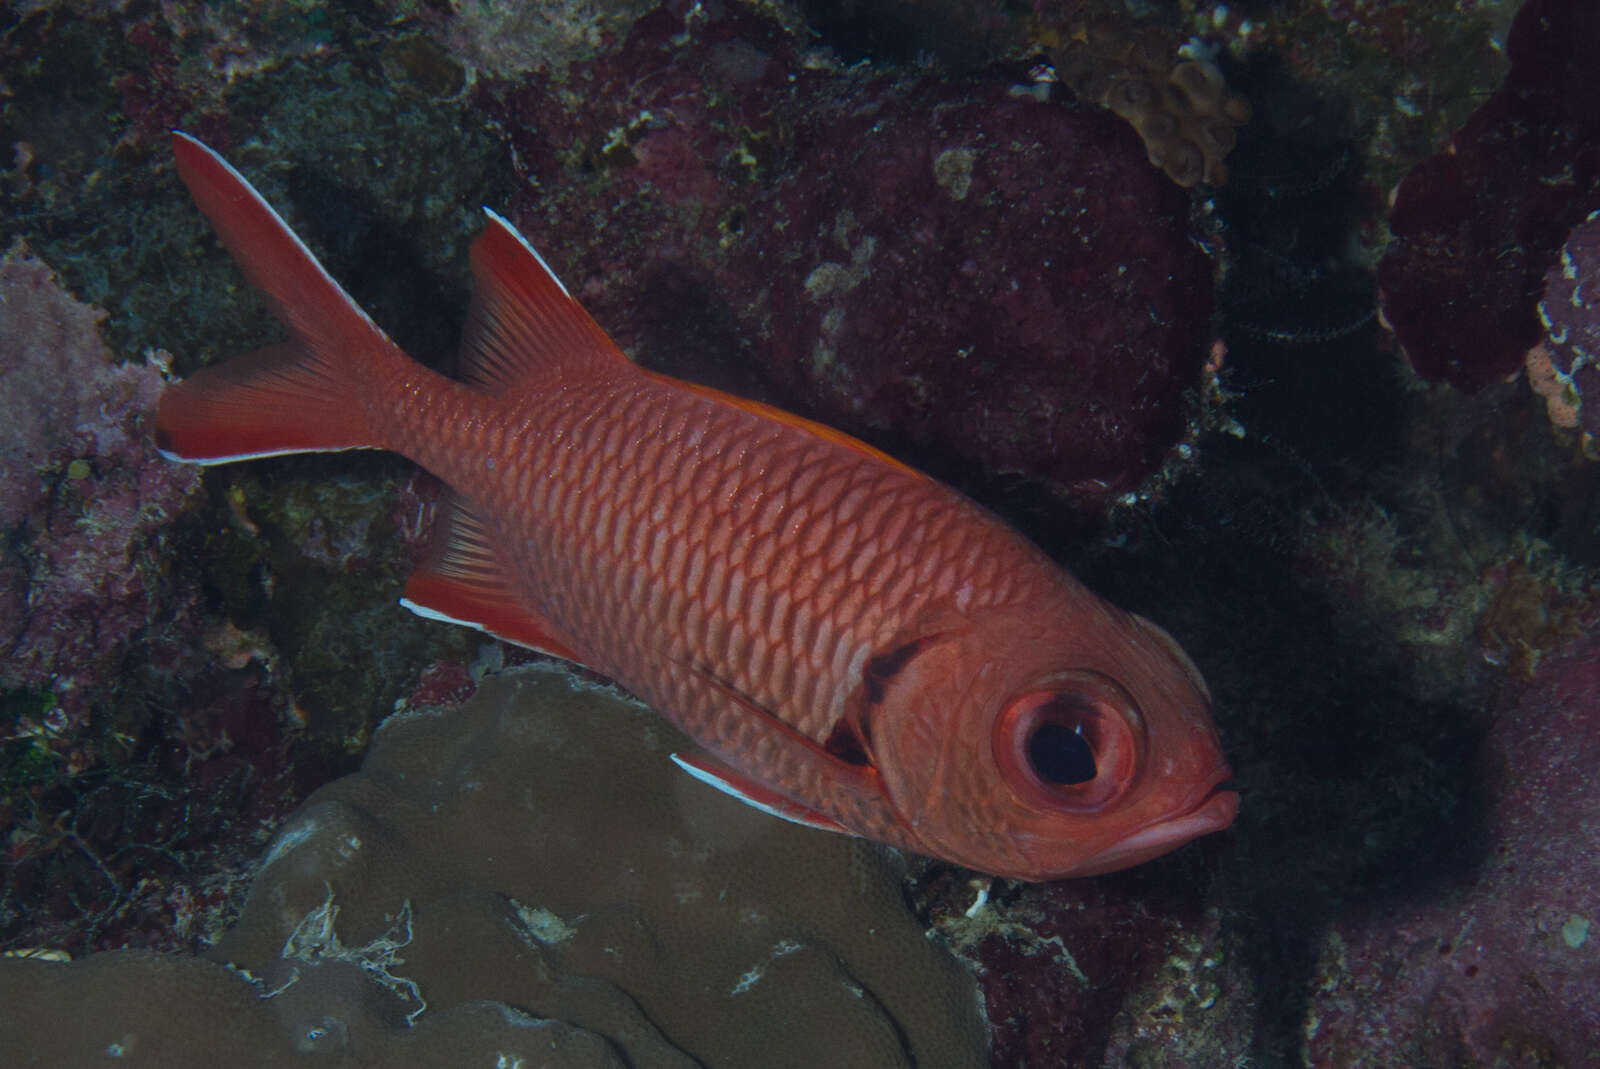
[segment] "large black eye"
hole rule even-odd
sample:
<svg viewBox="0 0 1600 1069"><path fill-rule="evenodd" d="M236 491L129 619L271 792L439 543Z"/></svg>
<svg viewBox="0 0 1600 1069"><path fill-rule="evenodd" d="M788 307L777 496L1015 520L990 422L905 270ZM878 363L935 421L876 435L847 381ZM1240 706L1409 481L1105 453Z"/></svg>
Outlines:
<svg viewBox="0 0 1600 1069"><path fill-rule="evenodd" d="M1095 757L1092 748L1079 727L1069 727L1060 723L1046 721L1038 726L1029 736L1026 746L1027 758L1034 772L1045 782L1059 786L1077 785L1092 780L1096 774Z"/></svg>
<svg viewBox="0 0 1600 1069"><path fill-rule="evenodd" d="M1128 693L1111 679L1086 669L1052 674L1006 702L995 719L993 729L993 753L1003 780L1027 804L1080 813L1096 812L1118 801L1134 783L1142 768L1145 730L1138 708Z"/></svg>

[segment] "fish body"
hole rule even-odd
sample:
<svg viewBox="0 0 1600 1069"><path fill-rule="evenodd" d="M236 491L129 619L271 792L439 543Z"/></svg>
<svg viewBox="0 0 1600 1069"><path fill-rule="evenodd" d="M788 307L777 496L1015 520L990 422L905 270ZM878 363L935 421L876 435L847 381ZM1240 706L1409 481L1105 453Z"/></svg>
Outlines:
<svg viewBox="0 0 1600 1069"><path fill-rule="evenodd" d="M694 775L788 820L864 836L994 874L1034 880L1109 871L1142 861L1232 822L1238 798L1216 787L1227 776L1199 672L1162 630L1097 598L1022 537L966 498L861 442L785 412L647 371L627 360L511 225L493 214L471 251L476 291L463 344L463 380L450 380L409 359L345 294L244 178L196 139L173 135L179 173L243 270L289 330L293 341L206 369L165 391L157 411L157 444L172 458L208 464L295 452L381 447L409 456L455 492L438 557L409 581L402 603L426 616L465 624L587 666L616 680L674 722L705 752L674 757Z"/></svg>

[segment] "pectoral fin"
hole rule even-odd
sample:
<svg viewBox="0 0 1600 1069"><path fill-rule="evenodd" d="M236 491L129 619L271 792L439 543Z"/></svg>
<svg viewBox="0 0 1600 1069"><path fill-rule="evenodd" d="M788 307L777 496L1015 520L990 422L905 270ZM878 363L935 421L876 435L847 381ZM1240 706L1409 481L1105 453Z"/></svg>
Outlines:
<svg viewBox="0 0 1600 1069"><path fill-rule="evenodd" d="M763 812L806 827L847 834L854 834L837 822L784 796L773 790L735 772L723 764L703 755L671 753L672 761L692 776Z"/></svg>

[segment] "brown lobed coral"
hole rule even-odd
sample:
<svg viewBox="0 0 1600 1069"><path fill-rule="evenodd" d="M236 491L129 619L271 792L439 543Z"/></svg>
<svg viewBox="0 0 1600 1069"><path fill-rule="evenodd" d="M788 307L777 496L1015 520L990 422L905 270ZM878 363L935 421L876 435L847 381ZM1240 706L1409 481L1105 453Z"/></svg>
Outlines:
<svg viewBox="0 0 1600 1069"><path fill-rule="evenodd" d="M325 1054L329 1065L549 1065L972 1066L985 1062L986 1034L974 981L905 910L896 855L862 841L805 830L764 816L677 773L666 756L684 740L640 705L553 666L534 665L489 680L463 706L398 714L382 726L360 771L324 787L277 833L234 929L202 958L116 951L69 964L35 960L0 960L0 1050L25 1052L25 1064L82 1064L115 1052L133 1062L176 1067L244 1061L263 1066L297 1064L300 1054Z"/></svg>
<svg viewBox="0 0 1600 1069"><path fill-rule="evenodd" d="M1250 119L1251 109L1245 98L1229 92L1216 65L1206 60L1184 60L1173 65L1171 45L1160 35L1152 32L1128 33L1100 26L1078 27L1065 37L1049 37L1057 78L1083 99L1095 102L1132 124L1144 143L1150 162L1185 189L1202 182L1218 187L1228 180L1224 160L1237 142L1236 130Z"/></svg>

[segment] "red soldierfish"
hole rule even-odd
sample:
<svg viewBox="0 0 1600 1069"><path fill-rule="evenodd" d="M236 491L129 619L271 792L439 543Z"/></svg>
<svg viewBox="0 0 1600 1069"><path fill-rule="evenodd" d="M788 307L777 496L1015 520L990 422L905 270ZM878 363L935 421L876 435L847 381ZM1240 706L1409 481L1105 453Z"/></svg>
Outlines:
<svg viewBox="0 0 1600 1069"><path fill-rule="evenodd" d="M625 357L511 225L494 213L470 252L477 290L463 344L464 382L447 379L412 361L359 309L244 178L198 140L174 133L178 172L251 283L263 292L293 340L201 371L164 392L157 415L157 443L170 458L209 464L288 453L370 448L398 451L438 476L456 493L438 558L408 583L402 603L427 617L457 622L587 666L623 684L682 728L705 752L673 758L695 776L783 818L868 837L996 875L1032 880L1101 873L1142 862L1233 821L1238 796L1216 789L1227 776L1201 676L1164 631L1095 597L1022 537L960 495L849 436L779 410L641 369Z"/></svg>

